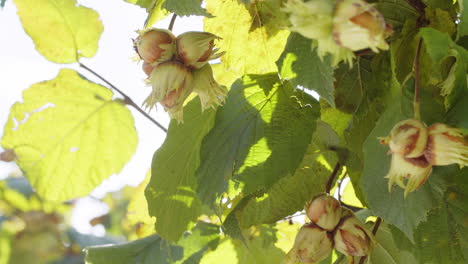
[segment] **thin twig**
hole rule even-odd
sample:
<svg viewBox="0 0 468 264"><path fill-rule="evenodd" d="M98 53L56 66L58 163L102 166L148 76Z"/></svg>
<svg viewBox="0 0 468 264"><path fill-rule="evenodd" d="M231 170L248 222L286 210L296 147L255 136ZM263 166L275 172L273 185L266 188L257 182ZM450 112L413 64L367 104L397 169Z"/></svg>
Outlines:
<svg viewBox="0 0 468 264"><path fill-rule="evenodd" d="M169 27L168 25L168 30L171 31L173 30L173 27L177 16L178 15L174 14L173 15L170 22Z"/></svg>
<svg viewBox="0 0 468 264"><path fill-rule="evenodd" d="M381 217L377 217L377 219L374 225L372 232L373 235L375 236L382 221L382 218ZM367 258L367 256L364 256L360 258L359 264L363 264L364 262Z"/></svg>
<svg viewBox="0 0 468 264"><path fill-rule="evenodd" d="M79 66L85 69L100 79L116 91L122 96L124 97L124 102L128 105L132 106L144 116L154 123L156 125L162 130L167 133L167 129L154 119L147 113L143 110L127 95L99 74L85 65L80 62L79 61Z"/></svg>
<svg viewBox="0 0 468 264"><path fill-rule="evenodd" d="M414 114L414 118L418 120L421 120L420 111L420 59L419 61L421 47L423 42L422 38L420 38L416 51L415 57L414 60L414 77L415 81L414 88L414 100L413 104Z"/></svg>
<svg viewBox="0 0 468 264"><path fill-rule="evenodd" d="M333 182L341 167L341 166L340 162L337 162L332 173L331 174L326 185L326 193L330 193Z"/></svg>
<svg viewBox="0 0 468 264"><path fill-rule="evenodd" d="M374 225L372 232L373 235L375 236L382 221L382 218L381 217L377 217L377 219Z"/></svg>

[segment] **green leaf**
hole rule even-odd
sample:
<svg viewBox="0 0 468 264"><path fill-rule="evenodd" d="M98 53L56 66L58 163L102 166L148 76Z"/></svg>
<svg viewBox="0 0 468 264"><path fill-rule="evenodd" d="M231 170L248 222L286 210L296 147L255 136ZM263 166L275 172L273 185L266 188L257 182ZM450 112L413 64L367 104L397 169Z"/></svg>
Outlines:
<svg viewBox="0 0 468 264"><path fill-rule="evenodd" d="M184 16L197 15L201 16L212 17L209 13L207 13L205 9L201 7L201 1L197 0L165 0L164 4L161 6L164 8L168 11L172 13L174 13L180 16Z"/></svg>
<svg viewBox="0 0 468 264"><path fill-rule="evenodd" d="M319 114L319 105L314 99L304 93L299 93L298 97L308 98L308 104L304 106L300 105L295 96L298 91L286 83L282 84L278 78L277 72L263 75L247 75L235 82L229 92L225 105L218 110L215 127L210 132L204 140L201 153L202 161L196 175L199 181L198 192L205 203L211 204L217 196L226 191L229 181L232 180L234 186L244 186L243 193L247 194L269 187L283 177L294 172L302 159L315 127L315 121Z"/></svg>
<svg viewBox="0 0 468 264"><path fill-rule="evenodd" d="M155 1L156 0L125 0L126 2L137 5L143 8L147 8L146 9L151 7Z"/></svg>
<svg viewBox="0 0 468 264"><path fill-rule="evenodd" d="M392 42L390 47L390 51L392 58L392 67L395 72L397 80L402 83L412 71L413 63L415 54L419 39L417 36L418 31L416 25L416 20L411 19L406 21L400 34L399 38Z"/></svg>
<svg viewBox="0 0 468 264"><path fill-rule="evenodd" d="M413 244L409 241L397 230L392 230L398 246L401 249L411 251L419 259L420 263L467 263L468 259L468 228L466 224L466 218L468 214L468 207L466 202L468 197L467 189L468 187L468 170L464 169L453 173L448 177L453 185L449 187L443 202L441 202L439 207L431 211L427 217L427 221L420 224L415 233L415 243Z"/></svg>
<svg viewBox="0 0 468 264"><path fill-rule="evenodd" d="M152 26L157 22L165 18L169 13L166 9L163 8L163 3L164 5L166 0L125 0L126 2L137 5L141 7L146 9L148 15L145 21L145 28L148 28Z"/></svg>
<svg viewBox="0 0 468 264"><path fill-rule="evenodd" d="M330 125L330 126L335 132L339 137L340 139L344 141L345 133L346 129L348 128L353 116L349 114L343 112L335 108L330 107L326 108L322 107L321 112L321 120Z"/></svg>
<svg viewBox="0 0 468 264"><path fill-rule="evenodd" d="M171 244L158 235L154 235L127 243L118 245L90 247L86 249L86 263L95 264L105 264L110 263L121 264L144 264L148 263L165 264L175 263L186 264L197 264L207 250L213 250L218 246L220 234L219 226L209 223L199 222L191 232L187 232L181 240L176 244Z"/></svg>
<svg viewBox="0 0 468 264"><path fill-rule="evenodd" d="M423 28L420 30L420 34L424 39L427 51L431 58L435 61L440 61L448 55L449 49L451 46L455 46L449 35L441 32L435 29L429 28Z"/></svg>
<svg viewBox="0 0 468 264"><path fill-rule="evenodd" d="M166 0L153 0L153 1L152 5L148 8L147 7L148 16L146 20L145 21L145 28L149 28L155 24L159 21L165 18L170 14L167 10L162 7Z"/></svg>
<svg viewBox="0 0 468 264"><path fill-rule="evenodd" d="M458 0L457 2L459 3L460 9L460 14L458 26L458 36L462 37L463 36L468 35L468 10L467 10L465 0Z"/></svg>
<svg viewBox="0 0 468 264"><path fill-rule="evenodd" d="M133 241L128 243L110 246L98 246L85 249L86 255L86 263L91 264L106 264L110 263L117 264L169 264L174 262L172 261L181 259L183 254L183 248L169 244L158 235L153 235L142 239Z"/></svg>
<svg viewBox="0 0 468 264"><path fill-rule="evenodd" d="M423 0L423 4L424 3L428 6L434 8L438 8L446 10L454 9L456 0L452 1L442 0Z"/></svg>
<svg viewBox="0 0 468 264"><path fill-rule="evenodd" d="M171 121L166 139L163 145L154 153L152 164L152 176L149 184L145 192L150 215L156 217L156 230L159 235L170 241L177 241L184 231L189 229L190 222L196 219L200 213L200 203L195 192L197 184L194 174L200 163L200 150L202 140L214 125L215 112L211 109L201 112L200 100L196 99L188 103L184 109L185 123L179 124L175 121Z"/></svg>
<svg viewBox="0 0 468 264"><path fill-rule="evenodd" d="M35 84L23 92L23 103L15 103L11 109L9 119L5 126L1 144L4 148L13 149L18 157L17 163L25 173L31 184L41 197L47 200L61 201L86 195L104 180L113 174L119 172L128 161L135 151L138 139L131 113L120 100L112 100L113 94L111 90L83 79L75 71L63 68L55 79Z"/></svg>
<svg viewBox="0 0 468 264"><path fill-rule="evenodd" d="M238 76L248 73L253 73L257 74L278 71L275 63L282 52L286 43L290 31L284 30L277 31L278 26L284 23L283 19L284 15L281 11L279 5L281 1L275 0L257 1L253 4L245 5L237 1L225 0L221 1L217 0L207 0L207 11L215 17L205 20L204 27L205 31L210 32L222 38L217 45L222 50L227 52L221 59L226 70L236 73ZM262 8L262 6L271 3L275 3L276 8Z"/></svg>
<svg viewBox="0 0 468 264"><path fill-rule="evenodd" d="M363 99L365 92L371 89L369 86L371 85L372 73L370 67L370 61L359 57L351 68L346 64L340 64L335 71L335 76L336 80L334 84L335 86L335 102L338 109L344 112L352 114L357 111Z"/></svg>
<svg viewBox="0 0 468 264"><path fill-rule="evenodd" d="M145 189L151 178L151 174L149 170L144 181L140 183L134 192L127 206L126 219L129 225L136 227L136 235L139 237L145 237L150 235L154 233L155 218L150 216L148 210L148 204L145 195Z"/></svg>
<svg viewBox="0 0 468 264"><path fill-rule="evenodd" d="M448 34L439 31L431 28L422 28L420 34L424 39L424 41L429 57L437 63L441 63L449 58L454 58L455 60L451 65L444 81L439 85L441 88L441 93L445 98L445 106L449 109L461 97L463 93L467 91L468 85L467 86L466 76L468 68L468 52L462 47L455 44Z"/></svg>
<svg viewBox="0 0 468 264"><path fill-rule="evenodd" d="M239 263L252 264L281 264L285 255L284 251L277 247L276 242L277 230L273 227L263 225L243 231L243 236L249 239L244 243L238 240L226 239L228 238L223 239L216 251L208 252L202 259L200 263L203 264L219 264L221 259L223 264L235 264ZM289 232L288 233L286 239L290 241Z"/></svg>
<svg viewBox="0 0 468 264"><path fill-rule="evenodd" d="M369 207L376 215L381 217L389 223L394 225L404 232L408 238L412 240L414 232L419 223L425 220L427 212L439 204L444 190L444 185L440 182L443 175L451 172L440 168L435 168L432 174L424 185L423 185L416 191L409 194L405 199L403 196L403 190L398 187L394 187L391 193L388 192L388 179L384 178L389 171L390 163L390 155L387 155L388 147L380 144L377 137L387 136L394 125L398 122L408 118L403 115L401 111L401 107L399 102L394 102L382 115L374 128L368 137L364 144L364 166L363 173L361 177L361 185L366 196Z"/></svg>
<svg viewBox="0 0 468 264"><path fill-rule="evenodd" d="M53 62L60 63L70 63L77 62L81 57L85 57L89 58L94 56L98 48L98 42L103 30L103 26L98 15L94 10L78 5L75 0L63 0L59 1L45 0L14 0L18 10L19 17L26 32L33 40L38 51L47 59Z"/></svg>
<svg viewBox="0 0 468 264"><path fill-rule="evenodd" d="M184 254L184 258L176 263L187 264L198 264L205 253L210 250L215 250L219 243L220 239L220 230L219 226L209 223L202 222L198 222L196 226L191 233L186 235L177 245L183 247Z"/></svg>
<svg viewBox="0 0 468 264"><path fill-rule="evenodd" d="M292 33L289 37L285 49L277 62L278 67L282 79L289 79L294 86L301 86L307 89L314 90L332 106L334 107L335 103L334 97L333 74L333 70L328 56L322 61L317 54L315 49L312 51L312 41L296 33Z"/></svg>
<svg viewBox="0 0 468 264"><path fill-rule="evenodd" d="M386 23L388 23L392 25L396 31L399 31L406 21L410 19L416 19L419 15L417 11L412 7L408 3L406 0L379 0L376 4L376 8L380 11L385 18Z"/></svg>
<svg viewBox="0 0 468 264"><path fill-rule="evenodd" d="M315 144L311 144L300 165L294 174L283 178L273 185L266 193L261 196L252 198L241 211L236 213L243 228L262 223L274 223L279 220L298 211L303 210L305 204L315 195L324 191L326 183L337 161L338 161L335 153L331 151L320 151Z"/></svg>
<svg viewBox="0 0 468 264"><path fill-rule="evenodd" d="M383 223L380 226L375 236L376 240L376 244L372 250L369 257L370 261L369 264L388 264L411 263L416 264L417 262L415 258L412 254L407 251L400 250L397 246L396 242L393 237L391 232L387 225Z"/></svg>

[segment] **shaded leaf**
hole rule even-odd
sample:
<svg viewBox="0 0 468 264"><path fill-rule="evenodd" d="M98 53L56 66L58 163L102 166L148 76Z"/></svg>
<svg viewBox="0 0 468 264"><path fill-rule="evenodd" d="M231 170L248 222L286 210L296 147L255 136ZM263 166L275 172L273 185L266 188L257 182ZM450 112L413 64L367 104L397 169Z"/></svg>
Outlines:
<svg viewBox="0 0 468 264"><path fill-rule="evenodd" d="M127 243L109 246L104 246L90 247L86 249L86 263L96 264L105 263L139 264L152 263L160 264L171 263L196 264L207 250L214 250L218 245L220 233L219 226L209 223L199 222L191 232L187 232L183 238L176 244L171 244L157 235L154 235Z"/></svg>
<svg viewBox="0 0 468 264"><path fill-rule="evenodd" d="M448 177L453 184L448 190L444 197L444 200L439 207L432 210L427 216L427 220L419 225L415 233L415 242L414 244L407 240L401 232L393 229L392 232L400 249L414 252L420 263L450 263L459 264L468 262L468 227L466 223L468 212L468 207L466 203L468 182L467 178L468 170L465 169L452 174Z"/></svg>
<svg viewBox="0 0 468 264"><path fill-rule="evenodd" d="M410 19L416 19L419 15L417 11L412 7L408 3L406 0L380 0L376 2L376 7L382 14L385 18L386 23L388 23L392 25L394 29L399 31L406 21Z"/></svg>
<svg viewBox="0 0 468 264"><path fill-rule="evenodd" d="M50 61L58 63L70 63L78 61L82 57L93 57L97 51L99 39L103 30L103 26L98 15L94 10L78 5L75 0L49 1L51 0L14 0L23 26L28 35L32 38L38 51Z"/></svg>
<svg viewBox="0 0 468 264"><path fill-rule="evenodd" d="M376 215L381 217L389 223L394 225L404 232L407 237L412 240L415 230L419 223L426 220L426 215L428 211L438 205L444 190L444 185L440 182L443 174L451 172L443 169L435 169L425 184L421 186L418 190L409 194L405 200L402 188L394 187L390 193L388 191L388 179L383 177L388 173L390 165L390 155L387 155L388 147L380 144L376 137L387 136L395 123L407 118L401 112L401 107L399 103L394 103L381 116L375 127L369 135L364 144L364 166L363 173L361 177L361 185L366 196L369 207Z"/></svg>
<svg viewBox="0 0 468 264"><path fill-rule="evenodd" d="M184 109L185 123L179 125L176 121L171 121L166 139L162 146L154 154L151 168L152 174L151 179L146 189L145 193L148 204L149 214L156 217L156 230L159 235L170 241L177 241L184 231L189 229L189 224L199 216L200 212L200 203L195 192L197 184L194 174L200 163L200 150L202 140L214 125L215 111L211 109L207 110L202 113L199 100L195 99L188 103Z"/></svg>
<svg viewBox="0 0 468 264"><path fill-rule="evenodd" d="M285 49L277 62L278 67L282 79L289 79L294 86L298 87L298 86L315 91L332 106L335 106L333 80L334 82L333 71L328 55L323 62L317 54L316 50L312 48L312 41L303 37L299 34L292 32L288 39Z"/></svg>
<svg viewBox="0 0 468 264"><path fill-rule="evenodd" d="M184 16L197 15L210 17L212 16L208 13L207 13L205 9L200 6L201 2L198 0L165 0L164 4L162 6L163 8L172 13L174 13L180 16Z"/></svg>
<svg viewBox="0 0 468 264"><path fill-rule="evenodd" d="M1 144L5 148L13 149L18 157L17 162L39 195L48 200L62 201L86 195L104 180L114 173L118 173L128 161L135 151L138 139L134 126L134 121L130 112L120 100L112 100L113 94L111 90L83 79L74 70L62 69L55 79L35 84L23 92L23 103L15 103L11 109L9 119L5 127Z"/></svg>
<svg viewBox="0 0 468 264"><path fill-rule="evenodd" d="M468 68L468 52L462 47L455 44L447 34L431 28L422 28L420 34L424 39L428 54L435 62L440 63L450 57L454 57L455 61L450 67L444 82L440 84L441 88L441 93L445 98L445 104L446 108L450 108L461 96L465 92L468 90L466 76Z"/></svg>
<svg viewBox="0 0 468 264"><path fill-rule="evenodd" d="M302 159L315 127L315 121L319 114L318 102L304 94L298 94L308 99L309 104L303 106L299 104L295 95L296 90L286 83L281 84L276 73L262 75L247 75L235 82L229 92L225 105L218 110L215 126L205 139L201 153L202 161L196 175L199 181L198 192L204 202L211 204L217 196L227 190L228 183L231 179L234 185L244 186L243 191L245 195L267 188L283 177L294 172Z"/></svg>
<svg viewBox="0 0 468 264"><path fill-rule="evenodd" d="M170 245L158 235L153 235L148 237L123 244L90 247L85 249L86 255L86 263L93 264L106 264L110 263L117 264L166 264L173 263L172 261L181 259L183 255L183 248L176 246Z"/></svg>

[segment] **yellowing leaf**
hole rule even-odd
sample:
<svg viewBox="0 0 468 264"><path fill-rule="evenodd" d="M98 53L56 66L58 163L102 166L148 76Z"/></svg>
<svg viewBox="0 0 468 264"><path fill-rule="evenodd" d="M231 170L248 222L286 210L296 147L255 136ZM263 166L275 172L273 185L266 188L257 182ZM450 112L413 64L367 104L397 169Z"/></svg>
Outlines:
<svg viewBox="0 0 468 264"><path fill-rule="evenodd" d="M103 30L103 26L97 13L91 9L78 5L75 0L14 0L18 10L18 14L21 20L23 26L28 35L32 38L38 51L50 61L58 63L72 63L78 61L80 57L90 57L94 56L97 50L100 36Z"/></svg>
<svg viewBox="0 0 468 264"><path fill-rule="evenodd" d="M146 200L144 191L149 182L151 178L151 174L149 170L144 181L138 185L128 205L126 218L127 218L129 224L136 227L136 234L138 238L149 236L155 232L154 227L156 220L155 218L150 216L148 212L148 205Z"/></svg>
<svg viewBox="0 0 468 264"><path fill-rule="evenodd" d="M23 103L15 103L11 109L9 119L5 127L1 145L5 148L13 149L18 157L17 162L39 195L48 200L64 201L68 199L86 195L93 189L112 174L120 171L135 151L138 140L132 115L122 102L112 100L113 93L108 89L83 79L75 71L68 69L63 69L55 79L35 84L23 92Z"/></svg>
<svg viewBox="0 0 468 264"><path fill-rule="evenodd" d="M207 0L207 11L215 17L213 18L205 19L205 30L214 34L222 38L217 45L222 50L227 52L221 59L225 68L239 75L247 73L259 73L276 72L277 70L275 63L282 52L286 43L290 31L282 30L278 30L278 25L272 21L282 22L278 18L279 5L277 9L263 7L276 4L277 1L270 0L259 3L245 5L233 0ZM270 14L266 10L274 12ZM269 17L273 18L270 20L266 19Z"/></svg>

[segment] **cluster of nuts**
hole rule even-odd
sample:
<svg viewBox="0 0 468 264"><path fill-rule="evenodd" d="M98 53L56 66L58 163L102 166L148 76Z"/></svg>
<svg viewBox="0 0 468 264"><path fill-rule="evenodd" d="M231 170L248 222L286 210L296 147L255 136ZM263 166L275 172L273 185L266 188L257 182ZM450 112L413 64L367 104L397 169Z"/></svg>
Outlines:
<svg viewBox="0 0 468 264"><path fill-rule="evenodd" d="M385 22L384 18L373 6L362 0L312 0L304 2L304 0L287 0L284 11L290 14L289 18L292 25L291 30L297 32L306 37L314 40L313 45L317 47L318 56L322 57L327 54L331 54L333 58L333 65L337 64L341 61L347 61L351 66L354 56L354 51L370 48L373 52L378 52L378 49L387 50L389 47L385 40L392 32L391 26Z"/></svg>
<svg viewBox="0 0 468 264"><path fill-rule="evenodd" d="M390 168L386 178L389 178L389 191L391 191L392 185L395 183L405 190L405 196L410 192L415 190L424 183L432 171L432 166L436 165L441 166L453 164L457 164L461 167L468 165L468 143L460 129L454 128L442 123L435 123L428 127L418 119L407 119L396 124L392 129L389 136L384 138L380 138L381 143L389 146L392 157Z"/></svg>
<svg viewBox="0 0 468 264"><path fill-rule="evenodd" d="M322 194L317 196L307 205L306 209L307 217L312 221L302 226L297 235L293 247L287 256L286 263L294 263L298 262L305 263L316 263L327 258L334 249L348 256L368 256L374 240L372 233L368 231L364 224L349 210L341 206L338 200L327 194Z"/></svg>
<svg viewBox="0 0 468 264"><path fill-rule="evenodd" d="M197 93L201 101L203 110L210 107L215 107L223 103L227 90L225 87L219 85L214 79L212 69L208 61L221 57L224 53L217 53L218 49L214 48L214 40L219 39L218 37L210 33L204 32L187 32L175 37L170 31L162 29L151 28L139 31L139 35L134 41L135 49L140 57L143 61L143 71L148 75L148 81L152 87L152 91L143 104L150 109L158 102L169 112L170 117L182 122L183 120L183 105L188 96L193 92Z"/></svg>

